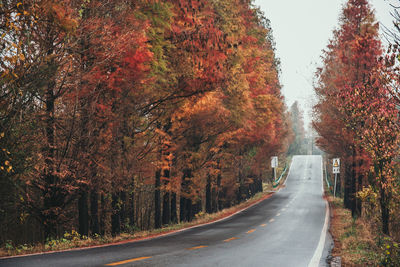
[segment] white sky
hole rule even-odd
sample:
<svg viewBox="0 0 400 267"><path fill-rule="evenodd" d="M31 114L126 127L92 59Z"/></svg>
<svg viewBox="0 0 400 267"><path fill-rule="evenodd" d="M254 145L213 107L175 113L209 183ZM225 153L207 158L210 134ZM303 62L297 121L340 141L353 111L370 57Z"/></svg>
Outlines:
<svg viewBox="0 0 400 267"><path fill-rule="evenodd" d="M276 42L277 57L281 59L281 82L283 86L282 91L289 108L296 99L305 113L305 127L307 128L311 121L311 112L314 100L314 91L312 85L314 74L321 61L322 50L326 48L329 39L333 36L332 31L339 26L339 17L342 10L342 5L347 1L340 0L255 0L253 4L260 6L266 17L270 19L274 37ZM390 14L392 10L387 0L370 0L369 2L376 11L376 16L377 20L387 27L392 27L392 18ZM391 0L394 3L399 1Z"/></svg>

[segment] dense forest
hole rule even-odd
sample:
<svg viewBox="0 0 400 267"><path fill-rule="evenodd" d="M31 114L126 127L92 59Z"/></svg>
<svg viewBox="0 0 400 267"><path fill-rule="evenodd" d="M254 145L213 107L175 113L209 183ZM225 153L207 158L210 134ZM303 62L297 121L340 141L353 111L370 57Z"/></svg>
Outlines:
<svg viewBox="0 0 400 267"><path fill-rule="evenodd" d="M317 72L315 89L318 96L318 104L314 107L315 115L313 124L319 135L317 143L332 158L337 157L342 159L339 187L339 193L344 199L344 206L351 210L353 218L364 218L374 230L374 235L380 235L395 241L400 241L400 206L399 151L400 139L399 108L400 104L399 81L399 45L398 33L387 31L386 38L392 43L385 52L382 43L378 24L375 19L374 13L367 0L348 0L343 9L339 26L333 33L333 37L323 54L323 65ZM396 251L396 243L388 244L385 255L393 258L400 256ZM396 9L393 11L396 29L399 29L400 17ZM385 261L386 266L399 266L390 261Z"/></svg>
<svg viewBox="0 0 400 267"><path fill-rule="evenodd" d="M249 0L133 0L114 1L92 0L1 0L0 8L0 242L31 243L59 237L75 229L83 236L108 235L157 228L173 223L192 220L198 212L212 213L240 202L262 190L262 181L270 178L270 156L286 152L293 137L291 120L283 99L279 80L280 64L274 53L274 42L269 21Z"/></svg>

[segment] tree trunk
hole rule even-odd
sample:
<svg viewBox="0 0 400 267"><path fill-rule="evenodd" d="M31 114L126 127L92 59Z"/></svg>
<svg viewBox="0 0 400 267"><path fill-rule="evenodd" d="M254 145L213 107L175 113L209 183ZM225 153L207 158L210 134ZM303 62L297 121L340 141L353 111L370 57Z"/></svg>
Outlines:
<svg viewBox="0 0 400 267"><path fill-rule="evenodd" d="M351 209L351 203L350 199L351 189L351 176L352 178L351 166L350 164L346 164L345 167L344 187L344 204L345 208L350 209Z"/></svg>
<svg viewBox="0 0 400 267"><path fill-rule="evenodd" d="M105 235L106 231L106 226L105 228L106 222L106 201L104 195L105 194L101 194L101 210L100 225L100 233L101 235Z"/></svg>
<svg viewBox="0 0 400 267"><path fill-rule="evenodd" d="M385 190L381 185L380 188L381 193L380 200L381 211L382 227L382 232L387 235L389 235L390 234L389 229L389 219L390 213L389 206L387 202L387 196Z"/></svg>
<svg viewBox="0 0 400 267"><path fill-rule="evenodd" d="M157 170L155 176L155 188L154 193L155 193L154 197L155 209L155 218L154 216L155 224L154 228L160 228L161 226L161 212L160 193L160 184L161 170Z"/></svg>
<svg viewBox="0 0 400 267"><path fill-rule="evenodd" d="M212 205L211 182L211 178L209 177L207 177L206 194L206 212L208 213L212 213Z"/></svg>
<svg viewBox="0 0 400 267"><path fill-rule="evenodd" d="M186 221L187 216L186 213L187 215L186 206L186 200L185 198L181 196L180 199L180 221L183 222L181 221Z"/></svg>
<svg viewBox="0 0 400 267"><path fill-rule="evenodd" d="M217 190L215 186L213 188L212 186L211 195L211 212L213 213L217 212L218 208L218 203Z"/></svg>
<svg viewBox="0 0 400 267"><path fill-rule="evenodd" d="M98 205L98 194L96 190L92 190L90 194L90 223L91 221L90 226L91 233L92 235L96 234L100 234L99 222Z"/></svg>
<svg viewBox="0 0 400 267"><path fill-rule="evenodd" d="M170 197L170 193L167 188L167 190L164 192L163 199L163 204L162 217L162 221L163 225L167 225L169 224L171 220ZM166 178L166 182L165 180L164 185L166 185L168 184L169 174L169 170L164 170L164 177Z"/></svg>
<svg viewBox="0 0 400 267"><path fill-rule="evenodd" d="M171 221L172 223L176 223L178 222L177 213L177 200L176 193L174 192L172 192L171 201Z"/></svg>
<svg viewBox="0 0 400 267"><path fill-rule="evenodd" d="M88 204L88 193L86 189L82 189L78 202L79 222L79 234L82 236L88 236L89 228L89 223Z"/></svg>
<svg viewBox="0 0 400 267"><path fill-rule="evenodd" d="M120 234L121 230L120 215L119 198L117 193L113 193L112 196L112 206L111 225L111 232L113 236Z"/></svg>
<svg viewBox="0 0 400 267"><path fill-rule="evenodd" d="M55 126L54 113L55 97L53 91L56 82L51 78L47 85L45 97L46 110L45 125L46 144L44 147L45 160L44 179L45 184L43 192L44 204L42 215L44 227L45 238L51 238L56 237L57 233L56 234L57 209L60 203L57 200L57 181L55 173Z"/></svg>
<svg viewBox="0 0 400 267"><path fill-rule="evenodd" d="M125 191L121 191L120 194L120 217L121 227L121 231L126 231L127 221L128 220L126 200L126 193Z"/></svg>
<svg viewBox="0 0 400 267"><path fill-rule="evenodd" d="M353 154L352 163L352 171L350 189L350 199L349 197L350 203L350 207L353 219L357 217L356 208L356 164L355 153Z"/></svg>
<svg viewBox="0 0 400 267"><path fill-rule="evenodd" d="M133 191L130 195L130 201L129 218L129 224L132 229L135 225L135 195Z"/></svg>
<svg viewBox="0 0 400 267"><path fill-rule="evenodd" d="M217 180L217 194L216 199L217 211L220 210L222 210L223 206L222 199L221 185L221 181L222 179L221 175L218 175Z"/></svg>
<svg viewBox="0 0 400 267"><path fill-rule="evenodd" d="M362 190L363 184L363 178L364 176L360 173L362 172L358 172L358 175L357 180L358 178L357 184L357 188L356 193ZM362 210L362 203L361 199L360 199L356 197L356 212L357 216L361 216Z"/></svg>
<svg viewBox="0 0 400 267"><path fill-rule="evenodd" d="M389 207L390 193L386 191L385 187L383 185L386 181L385 177L383 175L383 165L381 162L378 167L378 172L381 179L378 183L379 183L380 203L381 212L382 228L382 232L387 235L391 234L390 233L389 228L390 210Z"/></svg>

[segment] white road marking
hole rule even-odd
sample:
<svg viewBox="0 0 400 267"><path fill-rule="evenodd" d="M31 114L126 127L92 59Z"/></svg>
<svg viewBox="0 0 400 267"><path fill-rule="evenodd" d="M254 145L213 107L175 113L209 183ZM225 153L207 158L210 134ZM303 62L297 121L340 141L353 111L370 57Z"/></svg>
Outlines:
<svg viewBox="0 0 400 267"><path fill-rule="evenodd" d="M321 259L325 243L329 219L329 212L328 203L326 199L325 200L325 220L324 225L322 229L319 242L312 258L308 265L308 267L318 267ZM321 180L323 179L322 170L322 158L321 161ZM322 192L323 190L323 184L322 186Z"/></svg>

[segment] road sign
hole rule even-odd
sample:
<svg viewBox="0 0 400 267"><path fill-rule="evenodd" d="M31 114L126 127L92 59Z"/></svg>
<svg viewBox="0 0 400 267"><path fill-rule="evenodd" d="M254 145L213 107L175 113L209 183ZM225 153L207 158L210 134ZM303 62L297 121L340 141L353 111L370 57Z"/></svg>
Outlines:
<svg viewBox="0 0 400 267"><path fill-rule="evenodd" d="M340 173L340 158L334 158L333 161L333 173L335 174Z"/></svg>
<svg viewBox="0 0 400 267"><path fill-rule="evenodd" d="M333 161L333 166L336 167L340 167L340 158L334 158Z"/></svg>
<svg viewBox="0 0 400 267"><path fill-rule="evenodd" d="M278 166L278 158L277 156L273 156L272 158L271 156L271 167L273 168L277 168Z"/></svg>
<svg viewBox="0 0 400 267"><path fill-rule="evenodd" d="M337 174L341 173L340 172L340 158L334 158L333 161L333 174L335 174L334 192L334 197L336 197L336 190L337 178Z"/></svg>

